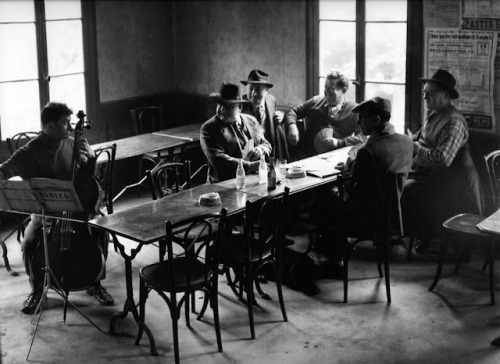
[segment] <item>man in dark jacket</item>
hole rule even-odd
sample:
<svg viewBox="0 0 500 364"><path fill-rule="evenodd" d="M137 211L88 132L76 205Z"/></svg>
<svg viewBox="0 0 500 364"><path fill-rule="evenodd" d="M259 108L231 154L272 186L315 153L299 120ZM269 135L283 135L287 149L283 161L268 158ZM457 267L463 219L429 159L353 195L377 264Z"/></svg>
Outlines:
<svg viewBox="0 0 500 364"><path fill-rule="evenodd" d="M256 119L252 116L240 113L242 104L248 101L241 99L239 86L223 81L219 93L213 93L209 96L217 103L216 114L202 125L200 132L200 143L203 151L208 161L208 181L212 183L234 178L239 158L243 160L243 165L247 173L258 171L261 155L269 156L271 152L271 145L265 138Z"/></svg>
<svg viewBox="0 0 500 364"><path fill-rule="evenodd" d="M268 91L274 86L269 81L269 74L259 70L252 70L249 74L247 79L240 82L247 87L247 94L243 95L243 99L250 102L243 104L242 113L254 116L258 121L265 138L271 143L272 149L272 157L290 160L283 121L284 116L283 112L276 110L276 98Z"/></svg>

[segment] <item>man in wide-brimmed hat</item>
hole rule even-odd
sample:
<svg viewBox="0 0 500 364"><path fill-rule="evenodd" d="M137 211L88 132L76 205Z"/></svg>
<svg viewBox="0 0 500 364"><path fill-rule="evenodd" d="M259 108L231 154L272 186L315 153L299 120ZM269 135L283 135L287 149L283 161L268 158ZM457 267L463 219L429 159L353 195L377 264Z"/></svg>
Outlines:
<svg viewBox="0 0 500 364"><path fill-rule="evenodd" d="M276 98L268 92L274 85L269 82L269 74L260 70L253 69L249 74L246 80L239 81L247 87L247 94L243 95L243 99L250 102L243 104L242 113L248 114L253 116L257 119L266 139L272 144L272 155L277 158L281 158L289 160L289 156L288 149L284 127L282 124L284 113L276 109Z"/></svg>
<svg viewBox="0 0 500 364"><path fill-rule="evenodd" d="M200 143L203 151L208 161L208 181L212 183L234 178L239 158L243 160L243 166L247 172L257 172L261 155L269 156L271 152L271 145L265 138L256 119L252 116L241 113L242 104L249 102L242 99L238 86L227 82L223 82L218 93L213 93L209 96L217 103L216 114L202 125L200 132Z"/></svg>
<svg viewBox="0 0 500 364"><path fill-rule="evenodd" d="M423 252L428 246L431 236L434 219L440 223L446 218L460 212L473 212L478 213L480 209L479 186L476 169L470 155L467 142L469 135L468 126L464 116L451 104L451 100L459 98L454 76L447 71L439 68L430 78L420 78L423 85L422 95L427 112L427 117L421 129L413 136L414 150L413 166L405 186L402 202L407 233L411 234L419 239L416 248L416 252Z"/></svg>
<svg viewBox="0 0 500 364"><path fill-rule="evenodd" d="M285 124L287 128L287 138L291 146L297 145L300 137L297 125L297 119L307 119L307 127L303 142L299 143L300 148L298 159L348 146L359 144L365 141L366 137L362 135L357 127L357 116L351 111L357 104L346 98L346 93L349 87L349 79L338 71L333 71L327 74L324 87L324 95L318 95L298 106L288 111L285 115Z"/></svg>

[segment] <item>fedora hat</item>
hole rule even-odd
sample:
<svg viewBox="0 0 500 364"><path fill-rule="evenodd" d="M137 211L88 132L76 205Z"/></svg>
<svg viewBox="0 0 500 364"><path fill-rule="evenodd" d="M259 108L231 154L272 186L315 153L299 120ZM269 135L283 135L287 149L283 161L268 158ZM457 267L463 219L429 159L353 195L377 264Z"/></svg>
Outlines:
<svg viewBox="0 0 500 364"><path fill-rule="evenodd" d="M457 99L459 96L459 94L455 87L456 87L456 81L453 75L446 71L442 69L438 69L432 76L431 78L419 78L422 83L432 82L447 90L450 94L450 99Z"/></svg>
<svg viewBox="0 0 500 364"><path fill-rule="evenodd" d="M265 85L269 88L272 88L273 86L274 85L269 83L269 74L259 70L252 70L249 74L247 80L243 80L240 82L244 85L251 84L260 84Z"/></svg>
<svg viewBox="0 0 500 364"><path fill-rule="evenodd" d="M391 114L391 104L390 100L384 98L378 97L373 97L375 98L368 99L364 101L354 108L352 110L353 113L359 113L363 111L367 111L379 115L382 113L386 113Z"/></svg>
<svg viewBox="0 0 500 364"><path fill-rule="evenodd" d="M222 102L231 104L232 103L246 103L247 101L242 99L240 92L239 86L228 82L224 81L221 85L218 93L216 92L210 94L209 97L217 102Z"/></svg>

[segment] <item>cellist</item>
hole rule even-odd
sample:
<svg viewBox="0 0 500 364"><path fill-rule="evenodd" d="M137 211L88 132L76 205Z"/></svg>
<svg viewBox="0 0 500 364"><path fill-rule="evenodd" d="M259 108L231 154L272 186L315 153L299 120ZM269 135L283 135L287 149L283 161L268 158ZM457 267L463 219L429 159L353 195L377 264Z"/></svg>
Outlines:
<svg viewBox="0 0 500 364"><path fill-rule="evenodd" d="M17 150L7 161L0 165L0 179L8 179L14 176L18 176L24 179L39 178L67 179L71 172L73 154L74 138L70 137L71 127L70 123L72 111L65 103L48 102L41 111L42 130L38 136L23 147ZM21 311L26 314L33 314L41 298L43 289L43 280L36 279L31 267L31 263L37 242L37 232L42 226L41 216L32 215L21 244L26 272L28 276L32 290L28 297L23 304ZM77 169L93 174L95 169L95 154L86 139L81 139L76 150L78 154L75 160ZM87 293L97 299L103 305L114 305L113 298L99 281L94 286L87 289ZM106 248L103 255L107 256Z"/></svg>

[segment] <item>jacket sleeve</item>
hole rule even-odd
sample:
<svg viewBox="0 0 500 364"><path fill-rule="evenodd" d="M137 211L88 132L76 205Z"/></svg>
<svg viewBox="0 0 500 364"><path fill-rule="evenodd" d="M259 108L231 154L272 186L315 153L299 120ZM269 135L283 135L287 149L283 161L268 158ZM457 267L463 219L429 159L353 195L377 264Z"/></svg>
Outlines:
<svg viewBox="0 0 500 364"><path fill-rule="evenodd" d="M303 119L309 115L313 107L316 103L315 97L304 103L289 110L285 115L284 121L287 128L290 126L288 125L296 124L297 120Z"/></svg>

